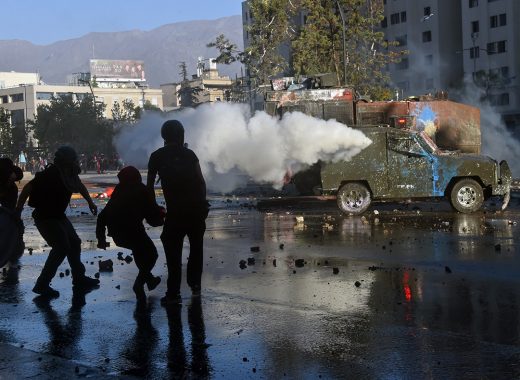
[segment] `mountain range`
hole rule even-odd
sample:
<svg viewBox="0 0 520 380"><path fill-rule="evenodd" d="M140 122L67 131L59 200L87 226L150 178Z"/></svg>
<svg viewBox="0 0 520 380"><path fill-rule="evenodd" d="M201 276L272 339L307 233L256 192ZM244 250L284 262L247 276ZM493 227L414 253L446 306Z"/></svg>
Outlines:
<svg viewBox="0 0 520 380"><path fill-rule="evenodd" d="M67 75L79 72L89 72L89 59L107 59L140 60L144 61L147 83L152 87L157 87L161 84L180 81L179 68L180 61L186 62L189 74L195 73L198 57L211 58L217 56L217 49L205 47L209 42L214 41L218 35L223 34L241 49L243 48L242 20L241 16L232 16L213 20L202 20L172 23L148 31L136 30L116 32L93 32L78 38L60 41L47 45L36 45L24 40L0 40L0 71L39 72L42 80L48 84L67 84ZM241 69L239 63L227 66L220 64L218 68L220 73L231 76L240 75Z"/></svg>

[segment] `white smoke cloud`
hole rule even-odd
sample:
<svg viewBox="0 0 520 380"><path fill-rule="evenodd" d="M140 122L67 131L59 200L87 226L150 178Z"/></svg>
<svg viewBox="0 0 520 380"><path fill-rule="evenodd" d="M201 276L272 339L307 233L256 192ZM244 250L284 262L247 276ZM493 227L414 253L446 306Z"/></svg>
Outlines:
<svg viewBox="0 0 520 380"><path fill-rule="evenodd" d="M501 116L493 106L486 100L485 91L477 86L469 79L465 84L464 92L459 95L463 103L469 104L479 108L481 117L481 154L489 156L498 161L506 160L511 169L514 178L520 178L520 142L506 126L503 121Z"/></svg>
<svg viewBox="0 0 520 380"><path fill-rule="evenodd" d="M250 178L257 183L268 183L278 188L283 184L283 178L288 170L294 173L320 160L327 161L349 160L372 142L361 132L333 120L327 121L311 117L298 112L286 114L282 120L270 116L264 112L257 112L252 118L247 106L233 103L203 104L195 109L186 109L164 118L155 113L146 113L139 123L133 126L123 128L116 138L116 147L121 157L127 164L145 168L151 153L164 144L159 131L165 119L179 119L185 127L185 140L198 157L209 189L216 191L228 192L241 185L245 184Z"/></svg>

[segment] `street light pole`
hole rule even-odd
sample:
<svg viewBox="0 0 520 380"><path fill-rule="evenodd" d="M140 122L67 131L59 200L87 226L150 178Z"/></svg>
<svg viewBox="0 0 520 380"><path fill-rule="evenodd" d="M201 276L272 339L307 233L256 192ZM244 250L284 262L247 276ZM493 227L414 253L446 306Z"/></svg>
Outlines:
<svg viewBox="0 0 520 380"><path fill-rule="evenodd" d="M343 82L346 87L347 74L347 70L346 39L346 24L345 15L343 9L340 4L339 0L336 0L336 2L340 15L342 22L342 38L343 60Z"/></svg>

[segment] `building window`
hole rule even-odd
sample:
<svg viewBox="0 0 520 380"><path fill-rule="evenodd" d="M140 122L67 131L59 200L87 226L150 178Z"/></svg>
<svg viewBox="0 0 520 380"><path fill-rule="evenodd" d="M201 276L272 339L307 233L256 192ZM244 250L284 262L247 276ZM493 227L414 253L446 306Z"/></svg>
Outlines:
<svg viewBox="0 0 520 380"><path fill-rule="evenodd" d="M434 79L432 78L427 78L425 81L425 88L426 90L433 89L434 87Z"/></svg>
<svg viewBox="0 0 520 380"><path fill-rule="evenodd" d="M2 95L4 96L0 96L0 103L3 104L7 104L8 102L8 96L6 95Z"/></svg>
<svg viewBox="0 0 520 380"><path fill-rule="evenodd" d="M24 99L24 95L23 93L19 93L17 94L12 94L11 97L11 101L14 102L22 102Z"/></svg>
<svg viewBox="0 0 520 380"><path fill-rule="evenodd" d="M428 7L424 7L424 16L429 16L431 13L431 7L427 6Z"/></svg>
<svg viewBox="0 0 520 380"><path fill-rule="evenodd" d="M406 11L402 11L400 15L401 15L401 23L403 23L407 21Z"/></svg>
<svg viewBox="0 0 520 380"><path fill-rule="evenodd" d="M388 23L387 21L387 17L385 16L381 22L381 27L383 28L387 28Z"/></svg>
<svg viewBox="0 0 520 380"><path fill-rule="evenodd" d="M469 0L469 8L473 8L478 6L478 0Z"/></svg>
<svg viewBox="0 0 520 380"><path fill-rule="evenodd" d="M433 66L433 55L429 54L431 55L426 55L425 58L425 62L427 66Z"/></svg>
<svg viewBox="0 0 520 380"><path fill-rule="evenodd" d="M471 24L471 30L472 34L475 33L479 33L479 21L472 21Z"/></svg>
<svg viewBox="0 0 520 380"><path fill-rule="evenodd" d="M474 59L479 58L480 47L472 47L469 49L470 55L470 59Z"/></svg>
<svg viewBox="0 0 520 380"><path fill-rule="evenodd" d="M490 104L494 106L505 106L510 104L509 93L501 93L503 94L490 95L489 98Z"/></svg>
<svg viewBox="0 0 520 380"><path fill-rule="evenodd" d="M487 44L487 51L489 55L504 53L506 52L506 42L504 39L503 41L493 42Z"/></svg>
<svg viewBox="0 0 520 380"><path fill-rule="evenodd" d="M509 68L508 66L504 66L500 68L500 73L502 78L508 79L509 77Z"/></svg>
<svg viewBox="0 0 520 380"><path fill-rule="evenodd" d="M393 13L395 14L391 14L390 17L391 25L399 24L400 22L399 13Z"/></svg>
<svg viewBox="0 0 520 380"><path fill-rule="evenodd" d="M404 36L398 36L397 35L396 40L399 44L399 46L406 46L407 44L407 35L402 35Z"/></svg>
<svg viewBox="0 0 520 380"><path fill-rule="evenodd" d="M425 42L431 42L432 40L432 36L431 31L426 31L422 33L422 41Z"/></svg>
<svg viewBox="0 0 520 380"><path fill-rule="evenodd" d="M396 69L399 70L403 70L408 69L409 65L409 61L408 58L402 58L401 61L396 64Z"/></svg>
<svg viewBox="0 0 520 380"><path fill-rule="evenodd" d="M36 95L36 99L39 100L51 100L53 96L53 93L51 92L37 92Z"/></svg>
<svg viewBox="0 0 520 380"><path fill-rule="evenodd" d="M0 80L0 89L5 88L5 81Z"/></svg>
<svg viewBox="0 0 520 380"><path fill-rule="evenodd" d="M498 15L490 16L490 28L496 28L501 26L505 26L507 23L507 16L506 13Z"/></svg>

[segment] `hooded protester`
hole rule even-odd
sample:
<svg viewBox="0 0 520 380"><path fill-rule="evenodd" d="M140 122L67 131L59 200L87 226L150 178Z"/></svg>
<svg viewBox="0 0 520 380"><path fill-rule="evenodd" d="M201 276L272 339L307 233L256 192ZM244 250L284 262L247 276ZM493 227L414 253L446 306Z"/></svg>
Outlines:
<svg viewBox="0 0 520 380"><path fill-rule="evenodd" d="M146 301L146 296L144 290L145 283L150 291L155 289L161 281L160 277L153 276L151 271L155 265L158 255L156 247L146 232L143 223L143 218L152 226L159 226L163 224L163 213L164 209L156 204L155 200L151 197L142 181L141 175L135 167L129 166L122 169L118 174L119 183L115 188L109 201L99 215L97 221L96 234L98 241L98 248L105 249L109 246L106 241L105 231L108 227L108 234L117 246L131 250L139 271L133 286L133 290L138 301Z"/></svg>
<svg viewBox="0 0 520 380"><path fill-rule="evenodd" d="M97 215L97 207L93 202L86 188L79 178L80 169L77 154L73 148L66 146L62 146L55 152L54 163L47 166L43 171L36 173L35 178L25 185L18 200L16 208L20 214L28 197L29 199L28 206L35 208L32 214L36 227L51 249L49 255L33 289L35 293L48 297L58 297L60 293L51 287L50 283L56 274L59 265L67 258L72 274L73 290L89 290L99 286L99 280L85 276L85 267L81 261L81 241L65 213L66 209L70 202L72 193L80 193L88 203L89 208L93 215Z"/></svg>
<svg viewBox="0 0 520 380"><path fill-rule="evenodd" d="M184 237L188 237L190 244L190 250L187 267L187 282L194 296L200 295L201 289L201 279L203 268L203 244L206 227L205 221L209 211L209 204L206 199L206 184L196 154L184 145L184 128L181 122L177 120L167 120L161 128L161 135L164 140L164 147L158 149L151 154L148 165L147 187L153 195L156 176L160 177L162 187L167 208L167 215L161 236L166 258L168 270L167 292L160 302L164 305L174 304L182 301L180 292L182 269L182 254Z"/></svg>
<svg viewBox="0 0 520 380"><path fill-rule="evenodd" d="M0 158L0 267L4 266L8 261L15 262L23 253L24 248L23 235L24 227L19 215L15 212L15 208L18 196L18 188L15 182L20 181L23 177L23 173L20 167L14 165L11 159L7 158Z"/></svg>

